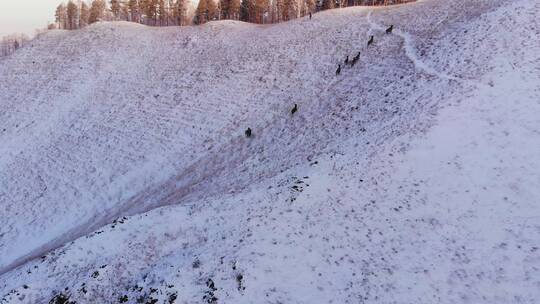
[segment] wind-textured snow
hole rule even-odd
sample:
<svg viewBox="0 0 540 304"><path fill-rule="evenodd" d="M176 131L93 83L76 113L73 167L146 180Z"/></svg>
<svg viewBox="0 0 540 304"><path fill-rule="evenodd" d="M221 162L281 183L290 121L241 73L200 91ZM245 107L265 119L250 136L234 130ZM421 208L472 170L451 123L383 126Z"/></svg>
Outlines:
<svg viewBox="0 0 540 304"><path fill-rule="evenodd" d="M215 298L218 303L536 303L540 297L540 70L540 3L534 0L432 1L382 8L351 8L328 11L283 24L259 26L230 21L210 23L201 27L152 28L126 23L101 23L76 32L52 31L0 63L0 303L46 303L60 294L80 303L209 303ZM361 51L360 62L335 76L337 64ZM247 127L253 128L253 138L242 136ZM375 35L375 44L367 48L368 35ZM392 35L384 32L391 23L396 27ZM295 116L289 113L295 103L300 107Z"/></svg>

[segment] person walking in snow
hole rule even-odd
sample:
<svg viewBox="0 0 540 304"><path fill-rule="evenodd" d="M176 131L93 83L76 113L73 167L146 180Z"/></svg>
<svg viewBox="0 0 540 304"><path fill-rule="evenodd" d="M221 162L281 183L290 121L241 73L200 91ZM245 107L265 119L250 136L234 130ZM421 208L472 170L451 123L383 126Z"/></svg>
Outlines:
<svg viewBox="0 0 540 304"><path fill-rule="evenodd" d="M309 12L309 20L313 19L312 18L312 14L313 13Z"/></svg>
<svg viewBox="0 0 540 304"><path fill-rule="evenodd" d="M341 64L338 64L338 69L336 71L336 76L340 75L341 69Z"/></svg>
<svg viewBox="0 0 540 304"><path fill-rule="evenodd" d="M251 128L247 127L249 128L245 131L246 138L247 136L248 138L252 136L252 132Z"/></svg>

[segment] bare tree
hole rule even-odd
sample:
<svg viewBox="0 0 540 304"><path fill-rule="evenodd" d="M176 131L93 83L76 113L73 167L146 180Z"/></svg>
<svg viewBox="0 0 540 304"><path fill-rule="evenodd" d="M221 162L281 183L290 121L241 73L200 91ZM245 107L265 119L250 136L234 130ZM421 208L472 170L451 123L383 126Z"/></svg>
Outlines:
<svg viewBox="0 0 540 304"><path fill-rule="evenodd" d="M25 45L28 40L29 42L29 37L24 34L14 34L2 38L0 41L0 57L3 57L11 55L13 53L24 45Z"/></svg>

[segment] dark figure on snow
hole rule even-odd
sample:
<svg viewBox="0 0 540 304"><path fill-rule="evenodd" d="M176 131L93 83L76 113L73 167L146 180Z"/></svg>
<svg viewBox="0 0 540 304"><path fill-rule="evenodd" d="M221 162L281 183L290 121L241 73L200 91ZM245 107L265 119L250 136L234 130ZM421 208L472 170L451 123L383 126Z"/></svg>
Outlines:
<svg viewBox="0 0 540 304"><path fill-rule="evenodd" d="M392 33L393 29L393 25L390 26L390 27L386 29L386 34L388 34Z"/></svg>
<svg viewBox="0 0 540 304"><path fill-rule="evenodd" d="M297 104L296 103L291 111L292 116L293 115L297 112L298 108Z"/></svg>
<svg viewBox="0 0 540 304"><path fill-rule="evenodd" d="M312 18L312 13L310 11L309 16L310 21Z"/></svg>
<svg viewBox="0 0 540 304"><path fill-rule="evenodd" d="M336 76L339 75L340 75L341 71L341 66L342 65L338 64L338 67L336 71Z"/></svg>
<svg viewBox="0 0 540 304"><path fill-rule="evenodd" d="M251 128L248 128L245 132L246 137L248 137L248 138L252 136L252 132Z"/></svg>
<svg viewBox="0 0 540 304"><path fill-rule="evenodd" d="M370 38L368 42L368 46L371 46L369 45L373 44L374 40L374 36L370 36Z"/></svg>
<svg viewBox="0 0 540 304"><path fill-rule="evenodd" d="M360 52L358 52L358 54L353 58L352 62L352 66L354 66L356 64L360 57Z"/></svg>
<svg viewBox="0 0 540 304"><path fill-rule="evenodd" d="M346 66L348 63L349 65L349 56L347 56L344 62Z"/></svg>

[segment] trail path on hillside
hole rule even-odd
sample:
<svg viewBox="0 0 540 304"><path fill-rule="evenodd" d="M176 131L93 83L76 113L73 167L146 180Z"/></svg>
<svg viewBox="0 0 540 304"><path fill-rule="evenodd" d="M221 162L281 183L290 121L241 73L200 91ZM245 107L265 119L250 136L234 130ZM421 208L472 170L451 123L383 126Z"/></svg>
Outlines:
<svg viewBox="0 0 540 304"><path fill-rule="evenodd" d="M423 71L428 74L443 79L458 81L465 81L465 80L455 76L450 75L440 71L438 71L432 67L419 56L415 50L414 44L415 38L408 33L399 29L394 28L392 32L403 39L405 55L412 61L417 69ZM382 32L384 34L387 29L383 26L378 24L372 20L372 14L374 10L370 10L367 15L368 22L372 29Z"/></svg>

